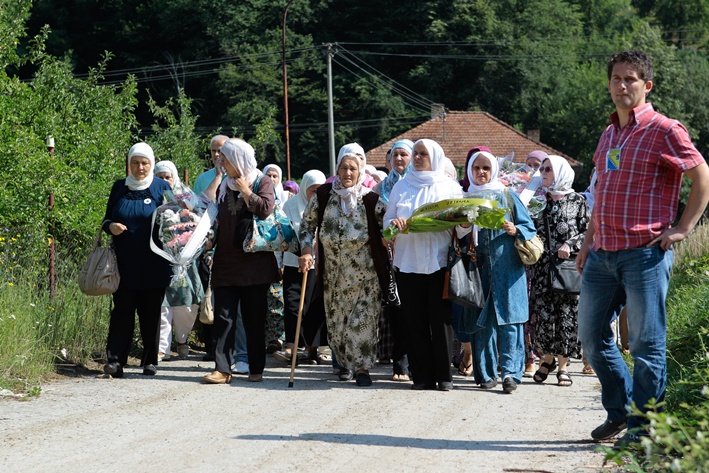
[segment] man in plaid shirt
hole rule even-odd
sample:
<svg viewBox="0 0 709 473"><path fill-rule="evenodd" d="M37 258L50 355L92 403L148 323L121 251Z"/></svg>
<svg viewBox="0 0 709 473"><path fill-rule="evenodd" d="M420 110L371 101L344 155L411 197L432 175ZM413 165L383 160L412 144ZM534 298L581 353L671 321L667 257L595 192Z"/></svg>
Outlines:
<svg viewBox="0 0 709 473"><path fill-rule="evenodd" d="M666 384L666 298L673 257L672 245L686 238L701 217L709 199L709 167L693 145L683 125L656 112L646 98L653 86L653 63L644 52L632 50L614 54L608 63L608 89L617 110L611 116L611 123L601 136L594 158L597 175L597 184L592 219L576 262L577 270L583 274L578 316L579 336L584 351L602 385L602 403L607 413L607 420L590 434L596 440L608 440L628 428L627 433L615 443L617 448L638 441L639 436L645 434L645 420L628 414L632 402L645 413L647 403L653 399L660 402L664 399ZM615 342L611 323L626 302L629 331L630 351L634 359L634 372L632 377ZM693 182L686 207L677 225L673 227L683 173Z"/></svg>

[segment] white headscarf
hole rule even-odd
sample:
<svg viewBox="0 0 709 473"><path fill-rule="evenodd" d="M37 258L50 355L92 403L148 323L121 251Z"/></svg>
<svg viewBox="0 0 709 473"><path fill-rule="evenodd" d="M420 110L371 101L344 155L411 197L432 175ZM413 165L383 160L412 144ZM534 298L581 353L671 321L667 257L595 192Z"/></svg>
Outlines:
<svg viewBox="0 0 709 473"><path fill-rule="evenodd" d="M550 161L554 176L554 180L551 186L543 188L546 192L553 196L563 196L574 192L572 185L575 177L575 173L566 159L556 155L549 155L544 159Z"/></svg>
<svg viewBox="0 0 709 473"><path fill-rule="evenodd" d="M308 203L307 194L307 189L312 186L318 184L324 184L326 180L326 176L320 170L310 170L304 174L299 189L299 191L296 196L286 201L282 208L292 223L299 224L303 213Z"/></svg>
<svg viewBox="0 0 709 473"><path fill-rule="evenodd" d="M448 177L457 181L457 171L454 164L453 163L448 157L444 157L444 172Z"/></svg>
<svg viewBox="0 0 709 473"><path fill-rule="evenodd" d="M249 185L252 186L256 180L262 173L258 168L253 147L243 140L232 138L225 142L221 150L221 155L239 172L241 176L245 177ZM227 187L235 191L237 191L234 185L234 178L227 176L220 185L219 191L218 202L221 202L225 197Z"/></svg>
<svg viewBox="0 0 709 473"><path fill-rule="evenodd" d="M147 189L152 183L154 176L152 171L155 166L155 160L153 150L147 143L141 142L135 144L130 148L127 159L129 174L125 180L125 184L131 191L135 191ZM137 180L130 172L130 161L133 156L139 156L149 159L151 168L144 180Z"/></svg>
<svg viewBox="0 0 709 473"><path fill-rule="evenodd" d="M283 187L283 178L282 169L278 165L274 164L269 164L263 168L262 173L267 174L268 169L275 169L278 174L278 183L275 187L275 192L276 198L280 201L281 205L287 201L289 196Z"/></svg>
<svg viewBox="0 0 709 473"><path fill-rule="evenodd" d="M338 173L333 183L333 190L338 196L343 213L347 216L351 215L357 204L357 200L372 190L362 185L367 175L364 171L364 166L357 155L353 153L341 154L338 158L337 167ZM359 170L357 182L353 186L348 188L344 187L339 175L339 168L343 160L350 159L356 161Z"/></svg>
<svg viewBox="0 0 709 473"><path fill-rule="evenodd" d="M341 158L346 154L355 154L361 157L363 161L362 166L366 166L366 155L364 150L360 144L356 143L350 143L346 144L340 148L338 155L338 168Z"/></svg>
<svg viewBox="0 0 709 473"><path fill-rule="evenodd" d="M499 164L497 158L490 153L483 151L473 154L470 158L466 172L470 185L466 192L475 192L489 190L502 190L506 187L498 180L499 170ZM490 173L491 177L489 181L482 185L477 185L474 181L473 166L476 159L481 156L485 157L490 161L491 167Z"/></svg>
<svg viewBox="0 0 709 473"><path fill-rule="evenodd" d="M432 171L417 171L413 165L411 167L404 178L413 186L419 188L423 188L441 182L447 182L448 178L445 174L445 161L444 163L445 154L440 145L435 141L428 139L419 139L414 144L414 150L417 144L422 143L428 151L431 163ZM415 150L412 159L412 164L415 157Z"/></svg>
<svg viewBox="0 0 709 473"><path fill-rule="evenodd" d="M167 160L163 160L156 164L154 170L154 174L165 172L170 173L173 179L173 183L171 187L175 193L183 193L187 187L181 181L177 169L175 165L172 161Z"/></svg>

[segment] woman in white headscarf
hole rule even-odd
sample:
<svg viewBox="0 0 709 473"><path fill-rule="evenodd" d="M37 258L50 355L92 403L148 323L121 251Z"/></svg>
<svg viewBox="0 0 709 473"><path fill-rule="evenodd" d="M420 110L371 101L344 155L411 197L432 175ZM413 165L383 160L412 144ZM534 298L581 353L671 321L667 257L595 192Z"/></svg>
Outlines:
<svg viewBox="0 0 709 473"><path fill-rule="evenodd" d="M501 229L473 228L473 238L483 289L486 295L485 304L481 310L474 310L473 359L477 381L483 389L492 389L497 385L498 365L504 393L510 394L515 391L522 378L525 359L524 334L524 324L529 317L526 270L514 245L516 239L527 241L534 237L536 231L526 208L515 192L509 190L498 180L499 168L497 159L490 153L483 151L472 154L468 163L466 174L470 184L467 192L480 193L487 197L499 199L510 211L504 217L505 221Z"/></svg>
<svg viewBox="0 0 709 473"><path fill-rule="evenodd" d="M163 193L170 190L169 184L161 179L154 179L153 169L155 165L153 150L147 143L136 143L130 150L127 159L130 175L114 183L108 200L102 229L112 235L121 279L119 287L114 294L106 350L108 359L103 372L114 377L123 377L123 368L127 362L133 337L135 314L138 313L143 349L141 364L144 375L156 375L158 360L158 339L161 306L172 272L169 263L150 249L152 213L163 203Z"/></svg>
<svg viewBox="0 0 709 473"><path fill-rule="evenodd" d="M377 325L382 299L382 292L370 245L370 231L378 231L380 236L384 205L370 189L363 186L365 176L364 165L357 154L347 152L338 159L336 178L332 184L324 184L317 191L316 196L309 201L303 214L299 236L302 247L302 255L299 260L300 271L306 271L313 266L313 248L316 231L318 236L318 266L316 274L323 291L329 342L340 368L340 380L351 380L354 374L358 386L370 386L372 382L369 371L376 363ZM367 223L372 220L376 221L376 228L370 228Z"/></svg>
<svg viewBox="0 0 709 473"><path fill-rule="evenodd" d="M285 350L274 353L274 358L280 361L290 362L290 358L295 351L298 338L295 333L302 285L302 276L299 272L298 257L291 253L284 253L283 290L284 300ZM320 344L317 335L318 330L324 322L324 310L318 310L314 305L311 312L311 303L315 294L316 279L315 273L311 273L307 279L305 296L302 314L302 327L304 339L309 349L309 357L315 361L322 363L325 359L317 354L317 348ZM317 190L326 181L326 177L320 170L310 170L304 174L297 194L283 205L283 209L295 232L299 233L302 217L308 203L315 194ZM321 303L318 308L322 309Z"/></svg>
<svg viewBox="0 0 709 473"><path fill-rule="evenodd" d="M552 253L561 259L567 259L580 250L589 221L590 215L585 197L573 191L574 171L565 159L553 154L544 159L540 168L543 186L547 196L547 203L545 209L534 221L538 233L544 244L545 251L539 261L531 267L531 298L534 317L534 348L536 352L544 354L543 362L533 377L535 382L541 383L558 367L557 376L557 385L567 387L574 383L566 370L569 358L581 358L581 347L578 338L578 295L553 293L549 289L549 275Z"/></svg>
<svg viewBox="0 0 709 473"><path fill-rule="evenodd" d="M209 384L230 384L237 311L240 307L246 336L249 367L249 381L260 383L265 365L266 354L265 339L265 319L267 311L267 292L271 284L280 280L276 258L272 252L244 252L243 243L252 225L254 216L264 220L273 212L275 201L273 180L258 170L253 148L245 141L238 139L229 139L221 149L222 163L227 175L220 186L217 199L218 207L215 249L211 274L211 286L213 291L215 308L213 330L215 341L215 370L202 379ZM258 182L257 191L253 190Z"/></svg>
<svg viewBox="0 0 709 473"><path fill-rule="evenodd" d="M280 206L283 206L288 199L289 199L290 195L283 187L282 170L278 165L274 164L268 164L263 169L263 174L268 175L273 181L275 185L275 191L276 197Z"/></svg>
<svg viewBox="0 0 709 473"><path fill-rule="evenodd" d="M367 165L365 152L361 145L357 143L348 143L341 147L338 154L337 163L346 154L353 154L357 155L363 168L364 179L361 185L369 189L374 188L377 184L373 177L364 171ZM335 181L337 175L329 177L326 181L326 183L331 183Z"/></svg>
<svg viewBox="0 0 709 473"><path fill-rule="evenodd" d="M177 285L171 284L167 289L161 310L161 317L159 347L159 361L168 361L171 357L172 332L174 328L178 357L184 360L189 354L188 337L196 319L200 302L204 295L204 290L198 272L197 264L198 256L193 261L187 268L187 277ZM165 180L171 187L174 194L192 193L189 187L182 183L174 163L168 160L162 160L155 165L155 176Z"/></svg>
<svg viewBox="0 0 709 473"><path fill-rule="evenodd" d="M413 390L436 389L447 391L452 388L451 363L451 340L453 336L451 324L451 306L449 301L442 299L444 276L447 265L448 249L454 229L442 232L410 233L397 235L395 240L394 263L402 311L405 315L409 367L413 378ZM384 221L385 228L392 224L403 230L407 227L406 221L416 209L425 204L463 196L462 189L445 174L445 155L439 144L433 140L422 139L414 143L412 165L406 176L395 184L391 192ZM464 234L470 230L461 230Z"/></svg>

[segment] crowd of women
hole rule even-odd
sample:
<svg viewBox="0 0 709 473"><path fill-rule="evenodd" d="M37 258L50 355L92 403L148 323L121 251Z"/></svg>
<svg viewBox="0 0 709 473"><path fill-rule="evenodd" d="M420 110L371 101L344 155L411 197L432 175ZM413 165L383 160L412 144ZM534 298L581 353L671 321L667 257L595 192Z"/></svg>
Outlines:
<svg viewBox="0 0 709 473"><path fill-rule="evenodd" d="M367 166L364 149L354 142L341 147L334 176L328 179L318 169L305 172L299 186L291 181L283 184L281 168L272 164L259 171L254 149L244 140L217 136L211 141L215 167L196 180L203 200L217 204L216 222L206 248L209 253L208 278L200 277L195 259L187 269L183 283L171 283L169 262L150 250L150 240L155 238L152 215L163 202L165 191L186 192L171 161L156 162L151 147L139 142L128 153L129 176L113 183L102 228L112 235L122 281L113 298L104 372L121 378L131 349L136 311L143 345L141 364L143 375L155 375L158 363L170 357L173 330L178 358L189 355L188 337L208 285L213 295L214 317L204 344L213 350L214 370L203 377L204 384L230 384L239 351L245 351L249 381L262 382L268 352L282 362L332 363L334 372L342 382L354 379L358 386L372 385L370 371L378 361L392 360L393 381L412 382L412 390L451 390L453 359L462 376L472 376L481 389L493 389L500 379L504 393L513 393L525 375L542 384L555 369L558 386L572 386L567 360L582 357L577 335L577 295L551 292L548 273L555 260L572 258L580 247L589 219L587 198L573 191L574 172L565 159L536 151L527 157L528 172L541 172L540 198L547 205L532 216L518 194L500 182L498 159L483 145L469 150L462 180L457 182L456 170L438 143L428 139L395 141L388 156L388 173ZM421 205L464 196L468 193L494 195L507 211L500 229L483 228L467 223L439 232L408 232L409 218ZM480 308L463 307L442 298L450 246L454 244L469 252L481 278L484 303ZM245 252L243 243L255 219L266 219L278 207L285 213L298 236L300 253ZM536 265L525 266L514 243L531 240L537 234L546 248ZM393 273L401 304L382 304ZM387 243L382 237L382 231L391 226L400 232ZM302 313L301 333L296 333L298 312ZM329 345L331 360L318 349ZM239 331L244 333L245 347L239 347ZM460 341L462 357L454 351Z"/></svg>

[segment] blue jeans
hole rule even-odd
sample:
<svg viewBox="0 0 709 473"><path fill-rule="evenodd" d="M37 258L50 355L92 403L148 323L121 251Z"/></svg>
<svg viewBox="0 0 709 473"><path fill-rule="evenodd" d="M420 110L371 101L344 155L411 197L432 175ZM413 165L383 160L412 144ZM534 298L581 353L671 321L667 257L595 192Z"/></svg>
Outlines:
<svg viewBox="0 0 709 473"><path fill-rule="evenodd" d="M584 267L578 317L578 331L583 350L597 375L602 387L602 403L609 421L628 419L628 429L640 427L644 424L642 417L628 416L630 404L634 403L643 412L647 411L646 404L653 398L660 402L664 399L666 384L666 298L674 255L672 251L665 251L657 245L649 248L644 247L618 251L590 251ZM619 312L623 304L627 305L630 352L634 359L634 371L632 377L616 343L611 324Z"/></svg>

